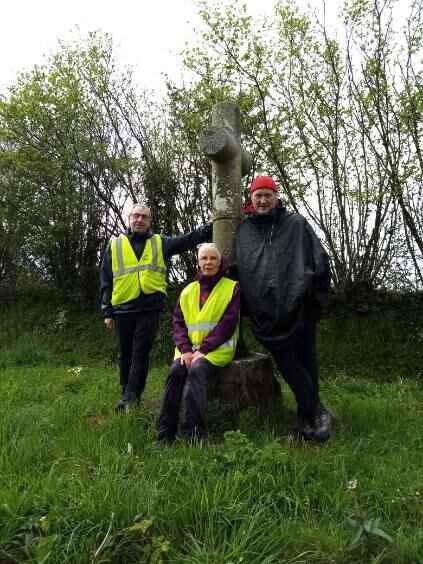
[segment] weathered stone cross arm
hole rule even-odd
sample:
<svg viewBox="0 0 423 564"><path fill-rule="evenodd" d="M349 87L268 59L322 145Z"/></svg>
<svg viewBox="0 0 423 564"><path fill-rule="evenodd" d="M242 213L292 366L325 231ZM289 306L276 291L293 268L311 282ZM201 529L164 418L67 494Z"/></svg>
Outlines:
<svg viewBox="0 0 423 564"><path fill-rule="evenodd" d="M241 152L241 176L245 176L251 168L251 155L241 147L238 140L234 137L233 133L229 128L212 126L205 129L201 134L199 142L200 148L205 155L211 160L217 163L226 163L237 157L239 152Z"/></svg>
<svg viewBox="0 0 423 564"><path fill-rule="evenodd" d="M240 111L238 105L232 102L225 102L214 105L212 112L212 124L201 133L199 140L200 149L212 162L213 217L213 239L223 254L227 256L231 255L234 234L241 218L242 195L241 190L241 178L247 174L251 166L251 156L240 146Z"/></svg>

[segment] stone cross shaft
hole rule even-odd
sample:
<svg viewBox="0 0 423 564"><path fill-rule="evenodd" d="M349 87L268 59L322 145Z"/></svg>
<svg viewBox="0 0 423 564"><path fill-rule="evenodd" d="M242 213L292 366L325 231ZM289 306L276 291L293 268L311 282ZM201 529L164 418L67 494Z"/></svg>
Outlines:
<svg viewBox="0 0 423 564"><path fill-rule="evenodd" d="M208 156L212 163L213 217L213 240L224 255L230 257L232 249L234 235L241 218L241 178L248 173L251 166L251 156L240 146L240 111L238 105L232 102L225 102L214 105L212 112L212 125L201 133L199 140L200 149Z"/></svg>

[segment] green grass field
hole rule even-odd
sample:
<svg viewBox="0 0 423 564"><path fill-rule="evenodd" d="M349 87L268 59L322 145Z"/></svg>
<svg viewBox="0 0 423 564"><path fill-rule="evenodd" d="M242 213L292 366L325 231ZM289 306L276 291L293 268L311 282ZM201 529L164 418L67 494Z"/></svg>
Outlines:
<svg viewBox="0 0 423 564"><path fill-rule="evenodd" d="M0 563L154 563L167 562L191 564L350 563L423 563L423 387L418 373L403 374L413 366L418 367L421 354L418 335L398 343L398 348L386 344L385 361L377 372L375 355L387 338L379 336L369 342L376 321L360 322L360 329L346 337L338 328L345 327L345 318L322 324L322 396L337 414L337 426L333 438L323 447L298 442L293 431L295 421L293 399L284 385L284 410L265 421L249 410L241 415L238 428L231 429L212 412L210 442L193 448L177 442L173 447L159 447L155 441L155 422L167 367L158 361L151 371L143 407L119 417L112 410L118 394L116 372L106 351L114 343L93 325L91 339L84 338L83 322L70 321L68 329L54 327L55 310L49 322L34 314L31 324L9 311L2 326L0 357ZM338 339L340 350L354 350L343 365L341 352L334 353ZM387 316L380 316L380 328L386 325Z"/></svg>

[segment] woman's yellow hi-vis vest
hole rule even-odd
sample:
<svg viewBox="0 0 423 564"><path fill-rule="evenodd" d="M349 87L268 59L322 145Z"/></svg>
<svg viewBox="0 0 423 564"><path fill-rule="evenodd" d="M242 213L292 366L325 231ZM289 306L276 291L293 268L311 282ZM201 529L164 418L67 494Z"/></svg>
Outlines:
<svg viewBox="0 0 423 564"><path fill-rule="evenodd" d="M113 276L113 289L111 301L113 306L125 303L135 299L140 295L141 291L146 294L151 294L155 292L161 292L166 294L167 283L166 278L167 271L163 255L162 242L160 235L153 235L151 238L147 239L143 253L139 262L126 235L121 234L118 238L114 238L111 243L112 268Z"/></svg>
<svg viewBox="0 0 423 564"><path fill-rule="evenodd" d="M188 335L194 350L198 349L206 336L211 332L220 320L232 298L236 282L223 276L215 286L200 310L200 286L199 282L194 282L188 285L182 292L180 298L180 305L188 331ZM239 321L231 339L206 355L205 358L214 365L222 367L229 363L233 360L235 354L239 331ZM175 347L175 359L181 356L179 349Z"/></svg>

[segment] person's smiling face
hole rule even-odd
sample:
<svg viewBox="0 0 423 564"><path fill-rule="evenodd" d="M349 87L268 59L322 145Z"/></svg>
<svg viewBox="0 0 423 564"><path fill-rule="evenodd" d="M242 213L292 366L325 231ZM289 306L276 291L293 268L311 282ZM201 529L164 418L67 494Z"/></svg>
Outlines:
<svg viewBox="0 0 423 564"><path fill-rule="evenodd" d="M151 221L152 221L150 209L148 207L136 206L132 210L129 216L129 225L132 233L143 233L147 232L151 225Z"/></svg>
<svg viewBox="0 0 423 564"><path fill-rule="evenodd" d="M207 246L203 247L205 248L200 248L198 255L198 262L201 273L207 276L214 276L219 270L221 259L217 250Z"/></svg>

